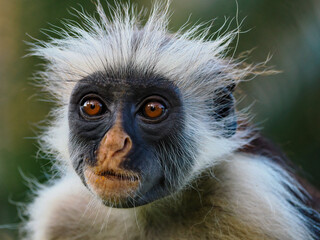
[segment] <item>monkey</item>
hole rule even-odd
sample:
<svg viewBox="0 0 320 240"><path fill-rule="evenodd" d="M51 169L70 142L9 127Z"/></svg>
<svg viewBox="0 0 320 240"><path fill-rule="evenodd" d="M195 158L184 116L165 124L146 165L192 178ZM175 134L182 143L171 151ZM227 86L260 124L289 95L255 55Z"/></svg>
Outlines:
<svg viewBox="0 0 320 240"><path fill-rule="evenodd" d="M44 89L51 94L56 103L50 124L40 138L41 150L53 159L55 177L47 183L38 185L32 202L25 209L26 219L21 230L21 239L32 240L101 239L174 239L212 239L216 240L257 239L299 240L320 238L319 192L295 173L294 168L281 151L254 129L241 110L236 109L235 89L238 84L256 74L259 65L244 64L241 60L228 57L228 49L238 32L232 31L213 39L208 36L208 29L199 32L199 26L195 26L188 30L182 29L173 34L168 29L170 14L168 3L154 3L152 9L147 17L128 4L117 3L115 8L109 7L110 18L98 0L96 4L96 17L78 11L83 24L66 23L66 30L59 30L60 37L33 43L30 55L39 57L46 62L44 70L38 74Z"/></svg>

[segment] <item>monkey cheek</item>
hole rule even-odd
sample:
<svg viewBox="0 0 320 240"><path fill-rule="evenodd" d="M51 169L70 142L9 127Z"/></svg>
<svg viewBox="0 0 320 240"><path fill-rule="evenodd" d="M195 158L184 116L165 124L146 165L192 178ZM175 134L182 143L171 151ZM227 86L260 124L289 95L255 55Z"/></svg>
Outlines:
<svg viewBox="0 0 320 240"><path fill-rule="evenodd" d="M136 194L140 184L140 179L133 176L131 177L128 175L124 178L118 176L110 175L106 174L106 175L97 174L93 169L87 168L84 172L85 182L86 180L87 185L92 192L102 199L106 203L116 207L127 203L129 199L132 199Z"/></svg>

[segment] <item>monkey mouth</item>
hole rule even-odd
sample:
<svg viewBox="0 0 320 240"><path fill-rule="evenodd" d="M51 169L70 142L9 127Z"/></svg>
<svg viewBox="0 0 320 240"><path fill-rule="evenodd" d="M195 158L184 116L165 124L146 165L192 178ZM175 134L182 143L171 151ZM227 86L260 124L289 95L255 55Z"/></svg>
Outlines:
<svg viewBox="0 0 320 240"><path fill-rule="evenodd" d="M84 175L88 188L97 195L103 200L114 203L117 203L125 201L130 197L134 196L138 189L140 184L140 176L136 173L130 171L120 170L113 170L109 169L105 170L91 168L87 168L84 172Z"/></svg>
<svg viewBox="0 0 320 240"><path fill-rule="evenodd" d="M95 173L95 174L99 176L103 176L112 179L122 181L139 181L139 176L137 174L130 172L117 172L113 170L107 170L103 171L99 171Z"/></svg>

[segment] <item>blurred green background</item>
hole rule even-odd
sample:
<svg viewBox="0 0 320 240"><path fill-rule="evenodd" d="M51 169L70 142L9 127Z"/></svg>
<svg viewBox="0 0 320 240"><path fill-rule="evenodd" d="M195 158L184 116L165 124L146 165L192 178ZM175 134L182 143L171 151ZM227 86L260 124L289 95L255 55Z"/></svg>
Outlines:
<svg viewBox="0 0 320 240"><path fill-rule="evenodd" d="M277 75L266 77L258 77L252 81L241 85L241 90L246 97L240 104L244 106L254 103L251 109L255 116L254 122L262 128L263 133L278 143L313 184L320 188L320 38L320 0L238 0L240 21L245 18L242 28L246 33L240 35L240 40L236 53L255 48L249 60L251 62L263 62L270 52L273 56L269 64L284 72ZM17 239L15 224L19 222L18 214L15 203L28 201L28 189L22 176L21 172L29 176L34 176L41 181L45 181L44 170L49 169L50 165L46 159L36 159L37 147L35 137L36 124L43 120L48 113L51 104L41 100L45 97L31 83L32 74L41 68L39 60L34 58L22 58L27 52L27 47L24 41L32 41L25 33L39 39L48 39L40 30L50 28L50 24L61 26L60 20L64 18L76 19L67 12L73 7L80 9L79 4L92 13L94 9L92 2L88 0L0 0L0 225L9 225L0 227L0 240ZM172 31L177 30L188 18L191 13L190 22L205 21L217 18L213 27L213 31L219 28L224 21L224 17L236 17L237 4L235 0L173 0L172 6L173 14L170 27ZM136 1L139 6L150 7L150 1ZM237 27L234 23L231 29Z"/></svg>

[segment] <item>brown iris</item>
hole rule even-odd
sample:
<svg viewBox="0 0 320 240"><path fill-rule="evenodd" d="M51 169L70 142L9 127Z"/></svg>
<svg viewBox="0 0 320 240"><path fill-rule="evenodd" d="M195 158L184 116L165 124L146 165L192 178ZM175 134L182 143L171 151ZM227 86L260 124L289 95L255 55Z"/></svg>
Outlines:
<svg viewBox="0 0 320 240"><path fill-rule="evenodd" d="M165 111L165 106L159 102L151 101L153 102L148 102L144 107L144 115L149 118L151 119L155 119L161 116L162 116Z"/></svg>
<svg viewBox="0 0 320 240"><path fill-rule="evenodd" d="M103 107L102 103L98 100L94 99L88 99L83 103L82 108L83 112L89 116L95 116L99 115L102 111Z"/></svg>

